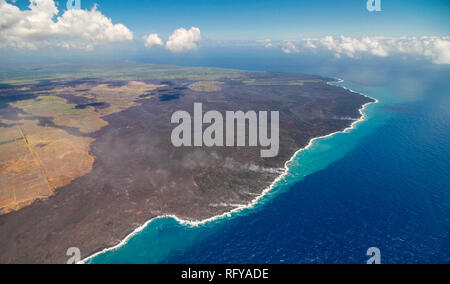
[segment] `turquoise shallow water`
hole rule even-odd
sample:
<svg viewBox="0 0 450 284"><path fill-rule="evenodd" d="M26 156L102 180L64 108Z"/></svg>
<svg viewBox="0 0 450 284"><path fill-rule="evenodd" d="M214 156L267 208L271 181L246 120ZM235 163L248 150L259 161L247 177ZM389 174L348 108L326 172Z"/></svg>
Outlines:
<svg viewBox="0 0 450 284"><path fill-rule="evenodd" d="M289 174L255 207L225 218L197 227L188 227L168 218L155 220L120 248L97 256L88 263L365 263L367 248L374 246L381 248L384 263L450 262L450 194L448 184L450 180L450 88L447 82L409 74L407 80L393 82L387 85L363 85L352 82L343 82L345 86L378 99L380 103L371 105L365 110L368 120L359 124L350 132L315 141L312 147L298 154L291 164ZM413 89L408 89L406 82L415 82Z"/></svg>

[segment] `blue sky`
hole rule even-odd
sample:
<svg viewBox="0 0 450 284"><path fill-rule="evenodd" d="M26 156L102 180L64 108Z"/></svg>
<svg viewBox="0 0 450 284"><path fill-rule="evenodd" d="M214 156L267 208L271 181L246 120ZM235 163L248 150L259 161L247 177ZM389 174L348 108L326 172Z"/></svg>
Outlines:
<svg viewBox="0 0 450 284"><path fill-rule="evenodd" d="M155 32L166 38L175 29L181 27L199 27L202 31L202 35L215 40L254 40L267 38L280 40L307 37L331 35L364 36L396 36L449 35L450 19L450 0L381 0L383 12L369 13L366 8L366 0L81 0L82 9L89 9L96 3L103 14L112 19L114 23L122 23L132 30L137 36ZM27 0L19 0L15 3L24 8L29 4ZM59 0L60 11L65 8L67 0Z"/></svg>
<svg viewBox="0 0 450 284"><path fill-rule="evenodd" d="M371 13L366 10L366 0L113 0L82 0L82 6L87 9L97 2L101 11L107 16L124 24L137 33L157 32L164 36L169 35L175 28L196 26L202 29L203 34L212 39L223 40L263 39L267 38L276 39L332 35L362 36L371 35L397 36L408 35L420 36L425 35L448 35L450 26L450 1L444 0L381 0L383 11Z"/></svg>

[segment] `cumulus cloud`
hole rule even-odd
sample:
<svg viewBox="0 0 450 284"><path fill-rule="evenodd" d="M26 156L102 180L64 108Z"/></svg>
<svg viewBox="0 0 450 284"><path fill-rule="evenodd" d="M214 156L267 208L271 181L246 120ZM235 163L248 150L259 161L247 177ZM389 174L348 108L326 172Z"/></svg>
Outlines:
<svg viewBox="0 0 450 284"><path fill-rule="evenodd" d="M28 10L21 10L15 5L8 3L4 0L0 0L0 14L2 15L0 19L0 48L18 48L37 49L44 46L61 46L67 48L72 48L91 49L96 45L109 43L129 41L133 39L133 34L128 28L121 24L113 24L111 20L98 11L96 5L90 10L68 10L54 20L59 13L54 0L31 0Z"/></svg>
<svg viewBox="0 0 450 284"><path fill-rule="evenodd" d="M282 51L287 54L297 53L301 52L300 51L294 43L290 41L285 41L282 46Z"/></svg>
<svg viewBox="0 0 450 284"><path fill-rule="evenodd" d="M166 49L173 52L177 53L191 50L197 48L197 42L201 40L201 36L200 29L196 27L192 27L191 29L187 30L183 28L178 28L180 29L175 30L169 38L166 44Z"/></svg>
<svg viewBox="0 0 450 284"><path fill-rule="evenodd" d="M145 47L150 48L155 47L153 46L163 45L163 41L161 39L158 34L151 34L149 35L144 37L145 43Z"/></svg>
<svg viewBox="0 0 450 284"><path fill-rule="evenodd" d="M324 47L333 52L338 57L345 55L352 58L356 57L360 53L370 53L370 54L382 57L388 56L388 51L387 53L386 46L379 40L382 38L372 38L366 37L362 39L357 39L349 37L341 36L340 38L336 38L329 36L319 39L307 39L307 47L312 48L317 48Z"/></svg>
<svg viewBox="0 0 450 284"><path fill-rule="evenodd" d="M388 37L371 37L355 38L342 36L338 37L327 36L322 38L309 38L296 41L289 41L281 44L282 51L288 54L295 53L302 51L327 51L333 53L337 58L345 56L352 58L358 58L365 55L369 55L379 57L385 57L393 55L408 55L425 57L436 64L450 64L450 37L400 37L396 38Z"/></svg>
<svg viewBox="0 0 450 284"><path fill-rule="evenodd" d="M434 38L424 38L424 44L425 46L423 50L424 55L432 59L434 63L439 64L450 64L450 37L441 38L437 38L433 37Z"/></svg>
<svg viewBox="0 0 450 284"><path fill-rule="evenodd" d="M273 47L273 44L271 39L264 39L266 40L261 40L257 42L264 44L263 45L265 46L263 47L269 48Z"/></svg>

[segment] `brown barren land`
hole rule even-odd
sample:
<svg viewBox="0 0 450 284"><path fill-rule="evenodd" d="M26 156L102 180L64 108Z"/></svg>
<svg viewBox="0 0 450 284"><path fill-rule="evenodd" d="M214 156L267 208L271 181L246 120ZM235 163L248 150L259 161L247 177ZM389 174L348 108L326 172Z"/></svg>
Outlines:
<svg viewBox="0 0 450 284"><path fill-rule="evenodd" d="M176 68L140 67L140 76L153 75L148 80L62 79L15 85L0 84L0 263L65 263L67 248L79 247L83 258L103 249L117 244L127 235L148 220L160 215L171 214L187 220L201 220L225 213L242 204L248 204L277 178L286 161L290 159L298 149L305 147L311 139L346 129L361 116L359 110L365 104L374 101L359 94L327 84L331 79L307 75L259 72L235 72L227 70L222 74L216 69L179 69L180 77ZM261 159L259 147L173 147L170 139L173 128L171 117L175 111L184 110L193 114L193 103L203 103L203 111L216 110L223 114L227 111L280 111L280 151L278 157ZM196 75L188 77L189 71Z"/></svg>

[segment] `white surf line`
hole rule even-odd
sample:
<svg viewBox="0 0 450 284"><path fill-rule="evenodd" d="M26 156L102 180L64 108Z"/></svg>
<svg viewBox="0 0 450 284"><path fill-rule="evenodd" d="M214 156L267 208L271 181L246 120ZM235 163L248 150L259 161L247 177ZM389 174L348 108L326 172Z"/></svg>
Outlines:
<svg viewBox="0 0 450 284"><path fill-rule="evenodd" d="M167 218L171 218L177 221L179 224L191 227L197 227L221 219L229 217L244 210L253 208L263 198L274 189L276 185L288 175L290 169L289 165L297 156L301 152L308 149L313 145L315 141L326 138L328 138L340 133L348 133L355 128L357 124L367 120L367 116L364 112L369 105L379 103L379 100L368 96L362 93L359 93L343 86L338 86L340 87L357 94L359 94L375 101L364 104L359 110L360 115L361 114L360 118L354 121L350 126L343 130L332 133L324 136L312 138L309 142L307 146L298 150L285 164L282 174L274 180L268 188L267 188L247 205L239 205L234 209L219 215L199 221L191 221L182 219L174 215L162 215L149 220L128 235L119 243L113 247L107 248L83 259L79 264L84 264L88 261L104 253L115 250L127 244L131 238L132 238L137 234L142 231L152 222L159 219ZM335 77L336 82L326 82L330 85L341 83L345 81Z"/></svg>

